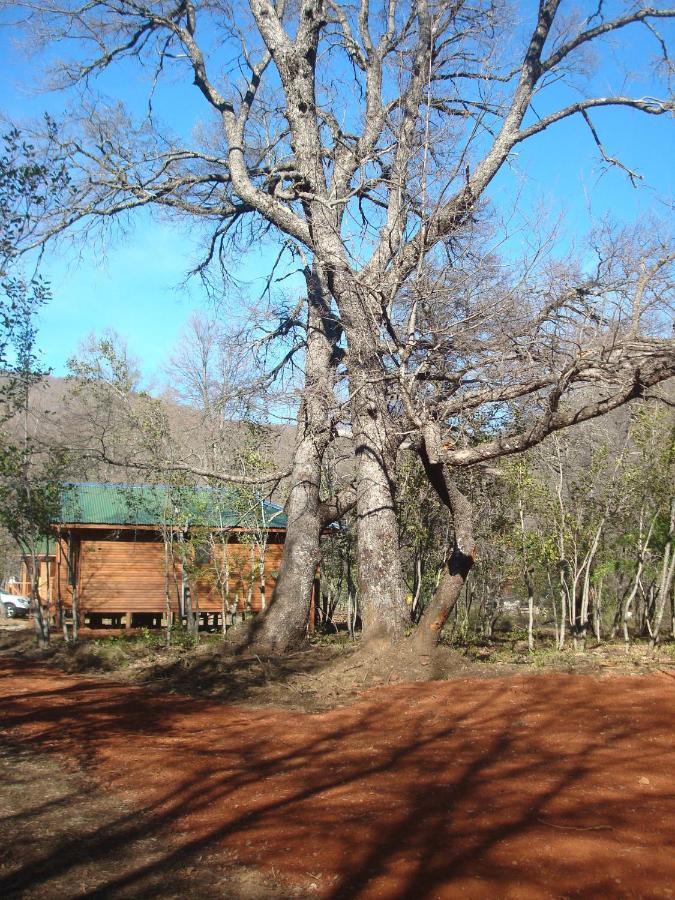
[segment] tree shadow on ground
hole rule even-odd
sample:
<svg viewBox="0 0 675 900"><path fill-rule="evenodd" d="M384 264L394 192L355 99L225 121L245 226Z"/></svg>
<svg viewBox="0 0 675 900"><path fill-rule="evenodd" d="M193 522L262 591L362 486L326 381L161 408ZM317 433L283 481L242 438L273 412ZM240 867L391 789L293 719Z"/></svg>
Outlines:
<svg viewBox="0 0 675 900"><path fill-rule="evenodd" d="M0 672L0 711L5 745L75 762L90 775L88 790L123 793L129 806L98 826L63 832L0 879L0 896L50 895L50 884L71 877L75 887L82 862L106 875L74 897L174 897L177 872L208 857L283 874L305 896L311 884L326 899L366 897L523 896L665 896L675 874L670 850L675 836L673 805L672 684L666 679L596 679L559 675L503 680L407 684L368 692L353 705L315 716L282 710L245 709L182 696L152 695L138 688L73 680L39 669L6 664ZM125 850L148 838L158 838L158 848L138 859L124 857ZM239 896L215 887L194 884L191 896ZM15 820L0 819L0 830L9 833L9 853L22 850L10 842ZM114 872L108 862L117 855L126 861ZM25 815L40 816L39 804Z"/></svg>

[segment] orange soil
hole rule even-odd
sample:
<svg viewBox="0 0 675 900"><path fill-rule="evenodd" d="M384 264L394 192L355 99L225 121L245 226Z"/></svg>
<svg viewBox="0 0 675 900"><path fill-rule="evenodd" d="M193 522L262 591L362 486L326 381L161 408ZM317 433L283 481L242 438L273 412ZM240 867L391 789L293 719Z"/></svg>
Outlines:
<svg viewBox="0 0 675 900"><path fill-rule="evenodd" d="M63 675L45 668L7 661L0 663L0 727L4 741L60 755L85 766L96 783L123 796L139 813L145 831L167 836L166 865L177 852L225 850L242 865L267 868L317 884L316 896L331 898L406 898L675 897L675 743L673 739L675 676L667 672L641 677L598 677L555 674L395 685L366 692L354 704L317 715L274 709L252 709ZM140 860L138 874L125 873L111 892L147 872Z"/></svg>

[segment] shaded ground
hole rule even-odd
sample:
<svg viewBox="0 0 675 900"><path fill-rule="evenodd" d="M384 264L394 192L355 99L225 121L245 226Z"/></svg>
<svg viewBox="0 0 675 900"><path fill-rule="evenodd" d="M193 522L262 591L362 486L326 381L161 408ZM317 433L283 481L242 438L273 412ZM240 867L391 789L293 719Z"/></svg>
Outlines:
<svg viewBox="0 0 675 900"><path fill-rule="evenodd" d="M3 810L0 816L0 882L3 886L3 897L44 898L109 897L108 887L130 875L129 884L115 887L114 896L131 898L156 896L168 900L182 900L187 897L226 897L241 900L260 900L261 896L273 900L308 895L303 885L286 883L277 873L237 865L236 856L220 851L182 855L179 842L173 842L170 835L160 834L115 792L104 789L64 760L16 747L0 746L0 794ZM165 866L164 860L170 847L172 860ZM145 865L149 870L145 877L141 871Z"/></svg>
<svg viewBox="0 0 675 900"><path fill-rule="evenodd" d="M113 676L119 681L148 685L157 691L205 696L223 701L298 709L313 712L329 709L347 701L369 687L471 674L490 676L509 667L487 666L471 661L449 647L438 647L432 657L419 657L411 647L361 653L360 644L347 641L319 642L295 653L264 658L246 651L237 652L233 646L220 640L218 635L206 636L197 647L190 649L176 647L166 651L162 633L143 635L86 635L76 646L64 644L58 634L52 635L52 646L45 652L37 648L32 630L4 632L0 628L0 657L45 663L68 673Z"/></svg>
<svg viewBox="0 0 675 900"><path fill-rule="evenodd" d="M675 675L671 669L640 677L606 677L553 674L376 686L348 705L313 716L296 710L254 709L60 673L35 664L7 659L0 661L0 742L11 756L30 751L26 777L22 761L10 769L3 791L16 811L0 817L1 847L11 846L0 871L0 896L39 897L237 897L252 886L259 896L318 896L328 898L394 898L675 897L675 745L673 738ZM43 765L46 779L65 777L64 784L24 803L19 778L37 782ZM11 836L37 822L37 846ZM234 862L249 876L249 887L231 881Z"/></svg>
<svg viewBox="0 0 675 900"><path fill-rule="evenodd" d="M26 621L5 627L0 623L0 657L45 663L70 674L87 674L129 683L146 685L157 691L209 697L227 702L319 712L350 701L366 689L399 683L472 677L492 679L525 672L540 673L548 671L590 674L644 674L675 666L675 642L664 642L652 653L645 641L633 643L627 652L623 643L604 643L576 653L571 647L560 653L540 639L534 654L528 653L527 642L519 639L517 630L485 642L458 648L439 646L431 656L419 657L410 645L376 652L370 647L363 653L359 642L342 639L320 639L296 653L262 658L248 651L239 652L217 635L202 635L202 642L192 649L179 644L166 651L163 632L84 632L77 646L64 643L59 633L53 633L50 649L42 652L36 648L32 624Z"/></svg>

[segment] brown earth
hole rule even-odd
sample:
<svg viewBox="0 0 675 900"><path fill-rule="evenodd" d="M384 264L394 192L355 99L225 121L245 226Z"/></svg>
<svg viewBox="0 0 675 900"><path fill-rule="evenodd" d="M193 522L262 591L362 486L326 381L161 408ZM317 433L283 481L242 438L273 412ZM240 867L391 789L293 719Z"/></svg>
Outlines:
<svg viewBox="0 0 675 900"><path fill-rule="evenodd" d="M623 644L608 642L576 652L570 647L564 652L554 651L543 638L535 653L529 654L526 643L506 634L486 644L461 648L440 645L431 655L420 657L412 642L405 641L395 648L376 647L340 637L318 638L299 651L279 656L260 656L216 634L203 634L200 645L190 648L178 644L166 650L163 632L82 630L78 644L65 644L59 632L53 632L48 650L37 649L32 623L24 620L7 628L0 625L0 658L44 663L65 673L88 675L149 687L154 691L186 694L245 705L284 707L314 713L343 704L369 688L407 682L467 678L493 679L526 672L539 675L545 672L600 675L645 674L674 666L675 643L665 642L652 652L645 641L636 641L627 650Z"/></svg>
<svg viewBox="0 0 675 900"><path fill-rule="evenodd" d="M364 649L359 641L321 641L296 652L278 656L259 656L246 649L221 640L219 635L204 635L199 645L191 649L176 647L166 651L161 633L153 634L149 643L138 633L109 635L85 631L76 645L64 643L59 634L52 634L51 645L46 651L37 648L32 628L4 633L0 625L0 657L43 663L69 674L87 674L129 683L147 685L156 691L204 696L228 702L291 708L311 712L330 709L372 686L471 675L491 677L514 668L476 663L450 647L439 646L431 656L419 657L411 644L377 649L371 645Z"/></svg>
<svg viewBox="0 0 675 900"><path fill-rule="evenodd" d="M548 674L376 686L348 705L312 716L300 710L254 709L60 673L36 664L6 659L0 663L0 737L6 760L0 821L1 897L249 897L402 898L675 897L675 743L673 737L675 674L670 670L639 677Z"/></svg>

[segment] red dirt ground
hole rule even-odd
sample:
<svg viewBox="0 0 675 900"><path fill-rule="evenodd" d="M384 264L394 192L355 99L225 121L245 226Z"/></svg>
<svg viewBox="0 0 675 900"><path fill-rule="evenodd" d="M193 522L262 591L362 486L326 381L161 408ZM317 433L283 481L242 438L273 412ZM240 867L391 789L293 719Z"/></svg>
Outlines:
<svg viewBox="0 0 675 900"><path fill-rule="evenodd" d="M154 870L170 865L175 854L226 852L241 865L277 871L305 885L313 878L316 896L328 898L410 898L675 897L675 742L673 738L675 676L667 672L641 677L598 677L555 674L395 685L366 692L351 705L317 715L278 709L256 709L179 696L157 695L143 689L69 676L13 660L0 663L0 725L3 742L76 762L100 785L123 796L139 817L126 825L129 841L139 833L167 836L163 857L114 877L97 896L114 897ZM89 845L88 852L103 859L109 849L103 840Z"/></svg>

